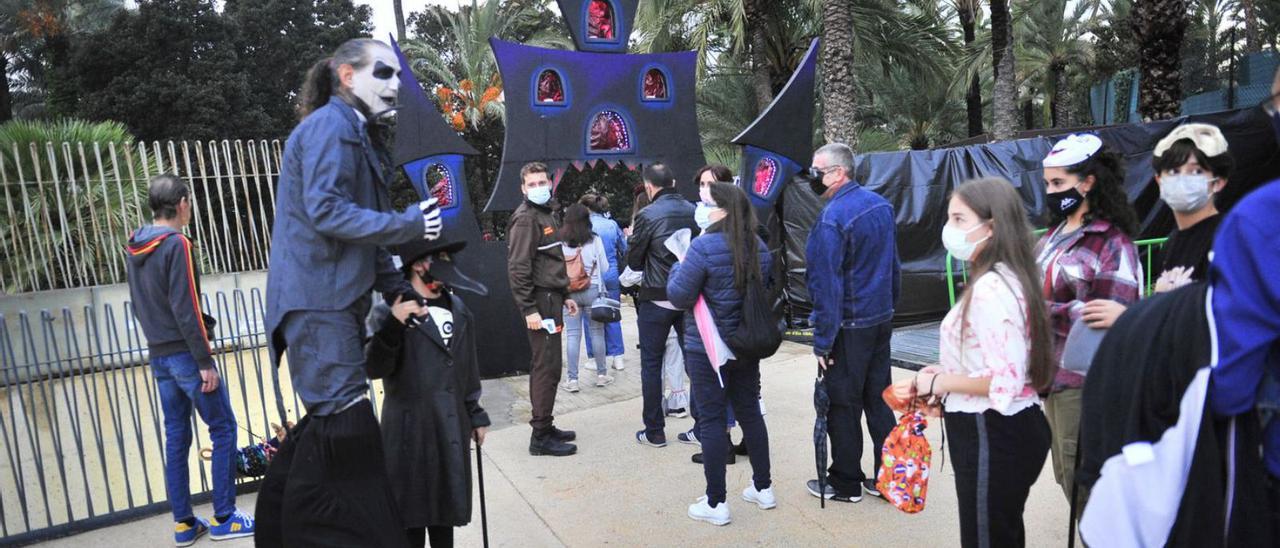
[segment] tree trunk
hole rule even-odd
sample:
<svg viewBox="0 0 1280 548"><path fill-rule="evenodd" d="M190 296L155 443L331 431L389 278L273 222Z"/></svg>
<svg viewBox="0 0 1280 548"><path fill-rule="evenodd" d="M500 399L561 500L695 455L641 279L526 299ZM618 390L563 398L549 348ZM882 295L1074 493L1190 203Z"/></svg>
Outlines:
<svg viewBox="0 0 1280 548"><path fill-rule="evenodd" d="M1177 117L1181 112L1182 82L1180 50L1188 23L1189 0L1139 0L1135 2L1131 21L1139 51L1140 88L1139 93L1139 112L1145 122Z"/></svg>
<svg viewBox="0 0 1280 548"><path fill-rule="evenodd" d="M406 33L405 20L402 2L402 0L393 0L393 8L396 22L397 40L402 43L406 41Z"/></svg>
<svg viewBox="0 0 1280 548"><path fill-rule="evenodd" d="M1013 138L1017 124L1017 111L1015 77L1015 65L1011 16L1007 0L991 0L991 19L993 54L993 65L995 77L995 84L993 96L994 116L994 124L993 137L997 140L1007 140Z"/></svg>
<svg viewBox="0 0 1280 548"><path fill-rule="evenodd" d="M858 138L855 120L857 109L855 78L853 24L853 0L823 0L822 64L822 92L824 103L823 124L826 143L843 143L856 149Z"/></svg>
<svg viewBox="0 0 1280 548"><path fill-rule="evenodd" d="M980 80L976 73L972 78L966 96L966 106L968 118L968 135L971 137L983 134L985 130L983 126L983 113ZM964 37L964 45L969 46L976 40L975 15L978 0L961 0L957 4Z"/></svg>
<svg viewBox="0 0 1280 548"><path fill-rule="evenodd" d="M1070 114L1071 110L1071 91L1066 72L1066 66L1062 64L1053 64L1050 68L1054 84L1054 93L1052 99L1052 128L1065 128L1071 126Z"/></svg>
<svg viewBox="0 0 1280 548"><path fill-rule="evenodd" d="M1256 5L1256 0L1240 0L1240 5L1244 13L1244 17L1246 41L1245 53L1256 53L1261 51L1262 47L1262 41L1259 33L1257 12Z"/></svg>
<svg viewBox="0 0 1280 548"><path fill-rule="evenodd" d="M1027 130L1035 129L1035 110L1032 98L1036 94L1030 93L1027 98L1022 104L1022 108L1023 128Z"/></svg>
<svg viewBox="0 0 1280 548"><path fill-rule="evenodd" d="M746 30L749 46L749 56L752 74L752 85L756 101L757 112L762 112L773 101L773 91L766 53L767 47L765 23L765 4L760 0L744 0L743 6L746 23Z"/></svg>
<svg viewBox="0 0 1280 548"><path fill-rule="evenodd" d="M4 78L4 85L0 86L0 124L13 119L12 104L11 96L8 81L8 58L0 51L0 77Z"/></svg>

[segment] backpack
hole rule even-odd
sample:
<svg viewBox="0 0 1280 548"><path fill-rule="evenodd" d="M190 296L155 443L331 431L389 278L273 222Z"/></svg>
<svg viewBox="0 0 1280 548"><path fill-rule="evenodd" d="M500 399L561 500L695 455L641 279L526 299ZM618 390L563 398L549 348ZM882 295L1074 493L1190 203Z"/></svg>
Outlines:
<svg viewBox="0 0 1280 548"><path fill-rule="evenodd" d="M928 423L923 411L914 411L903 414L897 426L893 428L883 444L882 461L877 479L876 488L890 503L905 513L916 513L924 511L931 463L931 446L924 433Z"/></svg>
<svg viewBox="0 0 1280 548"><path fill-rule="evenodd" d="M724 341L737 359L763 360L775 354L783 340L780 316L775 313L769 295L759 277L753 277L747 284L743 297L742 319L736 329Z"/></svg>
<svg viewBox="0 0 1280 548"><path fill-rule="evenodd" d="M580 292L590 287L594 268L589 270L585 268L583 261L585 246L580 248L578 253L571 257L565 259L565 263L569 281L568 290L571 293Z"/></svg>

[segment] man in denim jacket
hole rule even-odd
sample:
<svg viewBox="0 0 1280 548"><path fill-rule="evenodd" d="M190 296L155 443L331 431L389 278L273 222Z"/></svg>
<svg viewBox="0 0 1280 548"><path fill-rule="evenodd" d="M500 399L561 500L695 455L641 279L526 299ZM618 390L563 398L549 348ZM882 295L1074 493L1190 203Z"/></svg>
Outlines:
<svg viewBox="0 0 1280 548"><path fill-rule="evenodd" d="M806 281L813 307L814 351L824 371L831 404L827 419L833 460L825 490L820 492L816 479L808 482L810 494L844 502L860 502L863 492L877 496L874 472L870 479L861 471L862 439L860 420L864 410L875 450L873 471L878 471L883 441L895 424L893 413L881 398L881 393L890 383L890 343L894 305L899 294L900 264L896 252L894 210L884 198L853 183L853 151L846 144L830 143L816 151L813 162L813 189L829 201L809 235L806 250Z"/></svg>

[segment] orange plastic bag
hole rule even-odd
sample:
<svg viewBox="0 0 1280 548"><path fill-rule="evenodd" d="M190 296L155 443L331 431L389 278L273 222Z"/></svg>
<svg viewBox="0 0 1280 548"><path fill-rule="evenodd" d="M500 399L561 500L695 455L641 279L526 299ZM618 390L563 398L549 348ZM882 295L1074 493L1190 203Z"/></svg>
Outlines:
<svg viewBox="0 0 1280 548"><path fill-rule="evenodd" d="M877 489L887 501L905 513L918 513L925 508L931 459L931 445L924 435L928 423L924 411L914 411L903 414L897 426L893 428L883 444L882 461L876 483Z"/></svg>

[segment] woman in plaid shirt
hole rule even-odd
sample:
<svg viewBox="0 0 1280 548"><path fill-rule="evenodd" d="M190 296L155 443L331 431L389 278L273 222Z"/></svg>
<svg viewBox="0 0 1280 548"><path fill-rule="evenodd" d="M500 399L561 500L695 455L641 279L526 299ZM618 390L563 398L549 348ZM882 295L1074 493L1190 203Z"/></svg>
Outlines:
<svg viewBox="0 0 1280 548"><path fill-rule="evenodd" d="M1095 134L1073 134L1057 143L1044 161L1044 177L1047 187L1046 204L1057 224L1042 237L1036 248L1037 262L1044 272L1044 287L1054 339L1054 359L1060 365L1066 338L1074 323L1081 320L1094 329L1108 329L1127 306L1137 301L1140 295L1141 265L1133 239L1137 232L1136 214L1128 202L1122 188L1124 174L1121 156L1108 150ZM1047 398L1045 412L1053 434L1051 446L1055 478L1070 499L1075 468L1082 392L1084 375L1060 368ZM1081 494L1079 509L1088 496Z"/></svg>

